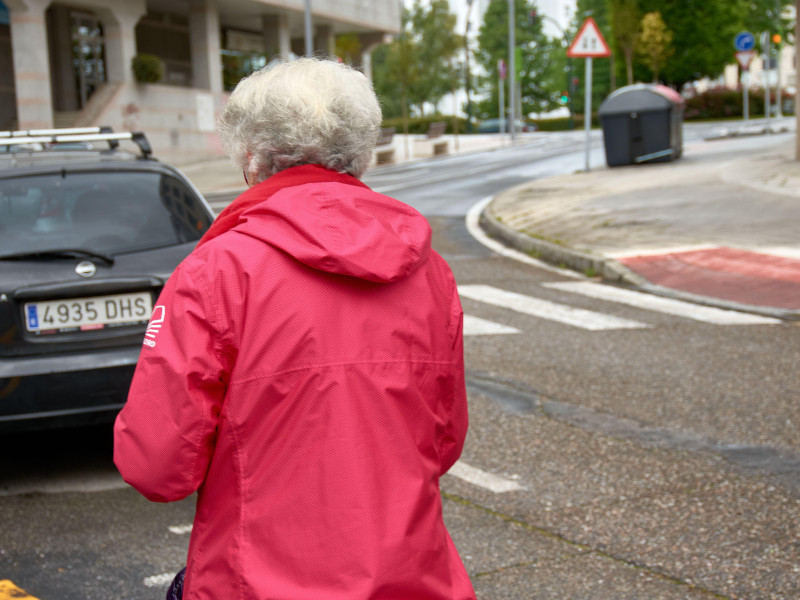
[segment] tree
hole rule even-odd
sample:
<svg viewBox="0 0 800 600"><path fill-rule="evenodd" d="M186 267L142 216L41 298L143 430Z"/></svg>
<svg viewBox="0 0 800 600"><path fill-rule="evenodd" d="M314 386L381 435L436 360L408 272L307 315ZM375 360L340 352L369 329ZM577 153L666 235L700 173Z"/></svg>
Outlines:
<svg viewBox="0 0 800 600"><path fill-rule="evenodd" d="M410 106L409 96L411 87L416 84L417 80L420 76L416 63L416 45L410 31L411 13L405 8L402 13L402 21L400 35L392 41L390 45L379 47L373 54L373 85L382 105L384 118L402 117L404 133L408 134L408 117Z"/></svg>
<svg viewBox="0 0 800 600"><path fill-rule="evenodd" d="M373 53L373 73L374 87L384 106L385 117L407 116L412 105L417 107L419 113L424 114L426 103L437 104L443 96L452 91L458 72L452 60L463 45L463 39L454 32L456 17L450 13L447 0L433 0L427 5L423 5L417 0L411 9L403 9L401 32L390 45L380 48Z"/></svg>
<svg viewBox="0 0 800 600"><path fill-rule="evenodd" d="M523 0L515 0L515 37L522 61L517 66L519 74L519 86L523 115L533 112L543 112L558 106L556 96L558 91L563 90L565 83L564 60L557 58L565 53L559 42L551 40L543 34L541 20L530 18L536 4ZM508 60L508 0L491 0L484 15L484 20L479 30L477 60L487 74L478 81L486 96L478 105L477 113L480 118L490 118L499 115L499 92L497 66L499 59Z"/></svg>
<svg viewBox="0 0 800 600"><path fill-rule="evenodd" d="M795 5L792 0L748 0L746 9L745 26L744 28L756 34L763 32L779 33L783 34L792 30L793 26L792 19L784 18L783 14L786 7Z"/></svg>
<svg viewBox="0 0 800 600"><path fill-rule="evenodd" d="M402 106L403 98L407 93L403 91L403 82L410 76L401 72L407 69L398 66L398 54L395 44L382 45L375 49L372 54L373 87L380 100L384 119L400 118L404 111ZM408 110L407 104L404 110Z"/></svg>
<svg viewBox="0 0 800 600"><path fill-rule="evenodd" d="M335 53L345 64L352 65L359 60L362 50L362 46L358 36L355 34L345 34L337 37L335 44Z"/></svg>
<svg viewBox="0 0 800 600"><path fill-rule="evenodd" d="M633 63L640 32L640 25L638 5L638 0L610 0L609 4L613 36L614 43L624 58L626 71L627 84L631 85L634 81L633 70Z"/></svg>
<svg viewBox="0 0 800 600"><path fill-rule="evenodd" d="M653 74L653 83L657 82L660 69L674 52L672 45L673 34L666 27L660 13L656 11L648 13L642 18L642 29L637 50L639 56Z"/></svg>
<svg viewBox="0 0 800 600"><path fill-rule="evenodd" d="M711 2L704 0L638 0L640 10L645 13L659 11L667 28L673 32L673 42L674 54L660 71L661 78L678 89L688 82L696 80L706 76L714 78L721 74L725 66L732 61L732 43L736 33L746 28L746 20L749 0L715 0Z"/></svg>
<svg viewBox="0 0 800 600"><path fill-rule="evenodd" d="M460 73L453 63L453 59L463 46L463 37L455 33L456 15L450 12L448 0L431 0L426 7L416 0L411 12L411 31L415 41L414 58L419 76L410 90L413 103L419 107L419 112L423 115L426 102L437 105L443 96L453 91L454 83Z"/></svg>

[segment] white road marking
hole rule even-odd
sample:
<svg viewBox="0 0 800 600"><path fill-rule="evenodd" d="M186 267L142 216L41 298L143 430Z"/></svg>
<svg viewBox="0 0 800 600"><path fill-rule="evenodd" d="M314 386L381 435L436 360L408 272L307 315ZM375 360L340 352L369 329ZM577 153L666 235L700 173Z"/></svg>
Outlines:
<svg viewBox="0 0 800 600"><path fill-rule="evenodd" d="M167 529L172 533L178 535L184 535L190 533L194 527L190 524L187 525L171 526Z"/></svg>
<svg viewBox="0 0 800 600"><path fill-rule="evenodd" d="M534 258L522 252L508 247L485 234L479 224L480 215L485 206L493 200L494 196L489 196L472 206L469 210L466 217L466 226L471 236L483 245L498 254L518 261L574 279L582 279L582 275L570 270L556 267L545 262Z"/></svg>
<svg viewBox="0 0 800 600"><path fill-rule="evenodd" d="M457 287L460 295L467 298L513 310L517 312L593 331L620 329L648 328L650 326L643 323L583 309L576 308L484 285L462 285Z"/></svg>
<svg viewBox="0 0 800 600"><path fill-rule="evenodd" d="M613 258L625 258L655 256L679 253L700 251L718 248L718 245L708 244L698 244L694 245L677 246L661 248L637 248L608 252L604 252L605 256Z"/></svg>
<svg viewBox="0 0 800 600"><path fill-rule="evenodd" d="M143 581L144 585L151 588L156 587L167 587L171 584L175 577L176 573L167 574L163 574L147 577Z"/></svg>
<svg viewBox="0 0 800 600"><path fill-rule="evenodd" d="M700 305L670 298L661 297L646 293L589 282L561 282L543 284L544 287L579 294L597 299L620 303L639 308L692 319L718 325L779 324L783 322L778 319Z"/></svg>
<svg viewBox="0 0 800 600"><path fill-rule="evenodd" d="M482 335L513 334L521 333L521 330L477 317L465 314L463 325L463 336Z"/></svg>
<svg viewBox="0 0 800 600"><path fill-rule="evenodd" d="M786 258L788 258L800 260L800 248L784 247L750 247L749 250L754 252L779 256Z"/></svg>
<svg viewBox="0 0 800 600"><path fill-rule="evenodd" d="M451 468L447 473L472 484L487 489L495 493L501 493L526 489L515 481L498 476L469 465L459 460Z"/></svg>

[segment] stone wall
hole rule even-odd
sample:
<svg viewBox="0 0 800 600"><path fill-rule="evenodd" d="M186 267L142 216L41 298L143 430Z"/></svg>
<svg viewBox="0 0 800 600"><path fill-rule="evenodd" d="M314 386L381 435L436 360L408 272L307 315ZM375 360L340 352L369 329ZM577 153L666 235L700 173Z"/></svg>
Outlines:
<svg viewBox="0 0 800 600"><path fill-rule="evenodd" d="M228 94L215 95L207 90L158 84L125 83L119 86L100 111L90 121L80 125L109 125L116 131L141 131L145 133L157 158L174 164L178 164L213 158L223 155L215 125L219 111L227 100Z"/></svg>

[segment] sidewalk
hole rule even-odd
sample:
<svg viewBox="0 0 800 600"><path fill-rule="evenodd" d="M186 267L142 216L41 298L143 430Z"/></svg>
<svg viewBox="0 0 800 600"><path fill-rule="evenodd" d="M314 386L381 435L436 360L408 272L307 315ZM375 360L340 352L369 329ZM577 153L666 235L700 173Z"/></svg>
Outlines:
<svg viewBox="0 0 800 600"><path fill-rule="evenodd" d="M758 152L747 156L725 153L728 138L740 135L734 129L726 135L685 147L683 157L673 162L610 168L598 167L590 172L551 177L523 184L498 195L483 211L482 224L487 232L516 248L549 262L655 293L727 308L793 319L800 319L800 163L794 160L794 138L783 134Z"/></svg>

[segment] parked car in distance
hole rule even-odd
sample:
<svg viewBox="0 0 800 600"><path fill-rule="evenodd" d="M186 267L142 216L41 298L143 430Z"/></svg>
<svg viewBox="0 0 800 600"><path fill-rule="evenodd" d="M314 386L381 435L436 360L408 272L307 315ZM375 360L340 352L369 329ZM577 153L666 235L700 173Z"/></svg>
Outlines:
<svg viewBox="0 0 800 600"><path fill-rule="evenodd" d="M152 158L150 148L143 133L70 133L70 129L30 132L0 132L0 191L0 432L36 429L111 421L124 403L155 300L174 268L189 254L213 220L214 212L189 180L177 170ZM121 143L135 142L140 150L133 153L119 149Z"/></svg>
<svg viewBox="0 0 800 600"><path fill-rule="evenodd" d="M501 118L494 118L482 121L478 127L478 133L500 133ZM524 123L520 120L515 120L517 132L532 132L537 130L537 127L533 124ZM510 131L508 119L502 119L503 129L504 133Z"/></svg>

